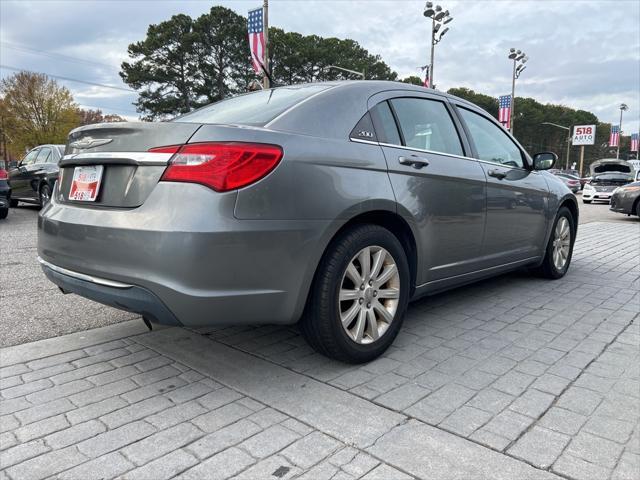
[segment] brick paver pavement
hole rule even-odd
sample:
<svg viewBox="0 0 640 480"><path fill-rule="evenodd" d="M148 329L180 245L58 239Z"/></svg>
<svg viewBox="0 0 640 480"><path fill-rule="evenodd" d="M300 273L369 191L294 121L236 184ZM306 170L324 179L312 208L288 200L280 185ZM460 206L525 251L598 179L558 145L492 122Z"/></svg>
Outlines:
<svg viewBox="0 0 640 480"><path fill-rule="evenodd" d="M202 329L198 333L171 328L147 334L128 323L0 350L0 479L86 478L337 478L499 478L636 479L640 470L640 295L640 225L594 223L581 226L571 271L564 279L551 282L516 273L419 301L411 306L406 322L394 345L382 358L361 367L336 363L311 351L294 328L275 327Z"/></svg>

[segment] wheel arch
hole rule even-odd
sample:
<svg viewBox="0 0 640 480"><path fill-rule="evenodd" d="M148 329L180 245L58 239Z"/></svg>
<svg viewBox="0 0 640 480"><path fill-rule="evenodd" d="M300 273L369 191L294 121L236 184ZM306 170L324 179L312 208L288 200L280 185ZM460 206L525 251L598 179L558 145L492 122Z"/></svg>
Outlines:
<svg viewBox="0 0 640 480"><path fill-rule="evenodd" d="M400 215L394 211L379 209L375 209L357 214L345 221L329 235L321 254L313 268L311 277L305 292L301 296L302 302L299 303L296 309L296 317L301 316L307 303L315 281L319 267L326 253L340 235L348 229L356 225L367 224L375 224L387 229L396 236L400 242L406 254L410 272L410 281L411 287L409 299L413 296L415 289L416 281L418 273L419 255L416 242L416 237L413 230L407 221Z"/></svg>

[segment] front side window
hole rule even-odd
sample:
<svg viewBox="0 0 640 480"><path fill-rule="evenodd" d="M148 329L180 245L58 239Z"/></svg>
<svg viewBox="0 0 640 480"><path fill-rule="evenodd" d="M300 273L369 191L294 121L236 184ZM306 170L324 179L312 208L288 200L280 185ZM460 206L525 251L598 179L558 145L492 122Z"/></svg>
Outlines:
<svg viewBox="0 0 640 480"><path fill-rule="evenodd" d="M524 165L522 153L516 144L511 140L503 129L483 116L469 110L462 108L458 109L469 130L470 135L475 145L480 160L501 164L506 166L523 168Z"/></svg>
<svg viewBox="0 0 640 480"><path fill-rule="evenodd" d="M22 161L20 165L25 166L25 165L29 165L34 163L36 158L37 157L40 150L31 150L25 157Z"/></svg>
<svg viewBox="0 0 640 480"><path fill-rule="evenodd" d="M464 154L461 142L452 119L444 103L440 101L415 98L397 98L390 101L397 118L404 138L404 142L407 147L462 156Z"/></svg>

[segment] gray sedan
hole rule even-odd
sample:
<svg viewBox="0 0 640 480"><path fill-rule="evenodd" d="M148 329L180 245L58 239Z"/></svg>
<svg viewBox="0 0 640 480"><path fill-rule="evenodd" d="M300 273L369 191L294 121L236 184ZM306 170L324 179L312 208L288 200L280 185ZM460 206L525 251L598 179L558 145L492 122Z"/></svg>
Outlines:
<svg viewBox="0 0 640 480"><path fill-rule="evenodd" d="M285 325L299 321L303 334L318 352L348 362L366 362L378 356L394 341L410 300L526 266L547 278L561 278L569 268L578 222L577 200L561 180L546 172L557 159L551 152L529 156L519 143L487 113L465 100L420 87L378 80L299 85L260 91L218 102L169 122L101 124L81 127L71 132L52 200L40 213L38 252L45 274L63 290L142 315L146 322L189 326L268 323Z"/></svg>

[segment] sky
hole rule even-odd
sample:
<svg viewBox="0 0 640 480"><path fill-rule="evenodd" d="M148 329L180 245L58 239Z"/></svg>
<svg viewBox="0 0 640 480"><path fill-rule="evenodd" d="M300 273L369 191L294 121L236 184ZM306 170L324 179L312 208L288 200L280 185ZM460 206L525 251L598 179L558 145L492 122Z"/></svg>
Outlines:
<svg viewBox="0 0 640 480"><path fill-rule="evenodd" d="M447 33L436 47L435 80L438 88L465 87L494 96L510 93L512 65L507 56L510 47L521 49L529 56L527 68L516 83L516 96L532 97L543 103L555 103L593 112L602 122L619 123L620 102L629 105L623 120L623 130L627 135L640 129L640 3L636 0L537 0L463 1L441 0L441 4L454 18ZM138 117L133 103L137 97L118 76L120 63L127 59L127 46L145 37L147 27L182 12L196 18L215 5L222 5L246 16L247 10L260 6L262 0L233 1L197 0L0 0L0 75L5 77L14 73L14 68L48 73L72 91L77 103L86 108L96 108L132 119ZM380 55L401 77L420 74L418 66L428 64L430 25L423 15L424 1L356 0L270 0L269 25L305 34L354 39L371 53ZM74 79L115 87L109 88L67 80Z"/></svg>

